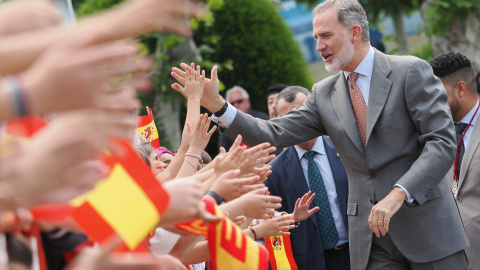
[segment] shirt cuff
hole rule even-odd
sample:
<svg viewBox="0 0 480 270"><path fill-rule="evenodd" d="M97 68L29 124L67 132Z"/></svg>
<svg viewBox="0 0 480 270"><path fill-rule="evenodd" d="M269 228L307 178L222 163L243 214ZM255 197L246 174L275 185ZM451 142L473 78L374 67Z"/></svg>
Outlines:
<svg viewBox="0 0 480 270"><path fill-rule="evenodd" d="M414 199L411 195L402 185L396 184L395 183L395 187L400 187L406 194L407 198L405 200L409 203L413 203Z"/></svg>
<svg viewBox="0 0 480 270"><path fill-rule="evenodd" d="M231 105L232 104L227 103L227 108L225 112L222 116L218 117L213 114L211 118L212 120L213 121L222 127L222 128L227 129L229 128L236 116L237 111L236 108Z"/></svg>

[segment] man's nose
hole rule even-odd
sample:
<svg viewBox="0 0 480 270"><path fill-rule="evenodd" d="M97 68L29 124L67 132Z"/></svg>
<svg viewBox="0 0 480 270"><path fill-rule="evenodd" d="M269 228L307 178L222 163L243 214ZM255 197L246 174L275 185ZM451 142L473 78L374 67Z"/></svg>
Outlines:
<svg viewBox="0 0 480 270"><path fill-rule="evenodd" d="M319 52L324 51L326 48L326 44L322 41L319 39L318 38L317 43L316 50Z"/></svg>

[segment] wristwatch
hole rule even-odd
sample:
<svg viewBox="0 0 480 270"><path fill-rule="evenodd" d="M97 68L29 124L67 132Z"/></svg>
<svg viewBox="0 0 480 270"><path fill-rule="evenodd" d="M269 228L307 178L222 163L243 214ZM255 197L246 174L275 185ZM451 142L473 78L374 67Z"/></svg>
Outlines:
<svg viewBox="0 0 480 270"><path fill-rule="evenodd" d="M225 202L225 199L223 198L215 192L211 190L210 190L205 194L209 195L214 198L217 204L218 205L219 205L224 202Z"/></svg>

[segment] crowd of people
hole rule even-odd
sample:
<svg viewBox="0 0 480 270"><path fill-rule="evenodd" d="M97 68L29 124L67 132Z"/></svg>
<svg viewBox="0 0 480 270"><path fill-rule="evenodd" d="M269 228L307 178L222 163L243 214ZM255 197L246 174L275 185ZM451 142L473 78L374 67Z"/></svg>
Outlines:
<svg viewBox="0 0 480 270"><path fill-rule="evenodd" d="M410 269L480 269L480 208L479 165L480 125L476 125L479 106L478 90L479 81L469 59L460 53L449 52L436 57L430 63L412 56L389 56L371 47L366 13L357 0L326 0L314 9L313 35L327 70L341 72L315 84L311 91L300 86L273 84L268 89L268 114L250 109L249 93L240 86L232 86L224 98L220 95L217 67L213 67L210 79L200 66L193 63L172 67L172 77L178 81L171 86L187 99L187 112L179 149L156 148L136 129L140 103L136 95L153 87L149 74L154 65L152 59L140 55L136 37L153 29L188 37L192 33L187 18L205 14L204 5L186 0L129 0L105 12L65 26L57 8L48 0L14 0L0 6L0 269L41 269L42 260L49 269L211 269L208 239L179 230L176 224L198 219L206 224L219 222L220 217L207 211L205 200L211 201L250 238L260 242L271 237L277 248L285 248L276 236L288 237L293 259L286 268L335 270ZM133 254L133 261L113 254L122 240L110 238L101 248L73 221L36 221L29 210L34 206L67 202L91 190L110 173L110 169L99 156L106 152L123 154L113 140L123 140L133 148L168 194L169 204L151 235L145 239L149 252ZM9 133L9 122L40 116L47 124L30 136L15 136ZM220 132L218 155L211 157L204 150L216 129ZM200 112L201 106L213 113L211 117ZM43 252L34 247L40 241ZM217 269L230 269L228 265L220 265Z"/></svg>

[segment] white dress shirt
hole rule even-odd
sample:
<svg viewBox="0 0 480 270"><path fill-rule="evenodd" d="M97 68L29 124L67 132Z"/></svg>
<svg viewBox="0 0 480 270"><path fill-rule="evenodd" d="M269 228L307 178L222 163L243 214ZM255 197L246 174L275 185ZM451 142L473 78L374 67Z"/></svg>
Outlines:
<svg viewBox="0 0 480 270"><path fill-rule="evenodd" d="M469 124L471 120L471 125L467 130L462 141L465 148L466 150L470 138L473 131L474 126L478 118L478 116L480 113L480 111L475 115L475 112L479 106L479 101L477 100L476 104L471 110L460 122L462 123ZM473 119L472 121L472 117L474 117Z"/></svg>
<svg viewBox="0 0 480 270"><path fill-rule="evenodd" d="M335 183L330 165L328 160L322 136L318 138L311 150L317 153L314 158L314 161L319 169L325 186L328 197L329 203L332 211L333 217L338 234L339 239L336 245L337 246L341 245L348 242L348 234L346 229L346 225L343 219L337 195ZM300 162L306 181L308 187L310 188L308 180L308 160L302 156L308 151L295 145L294 147L298 155Z"/></svg>

